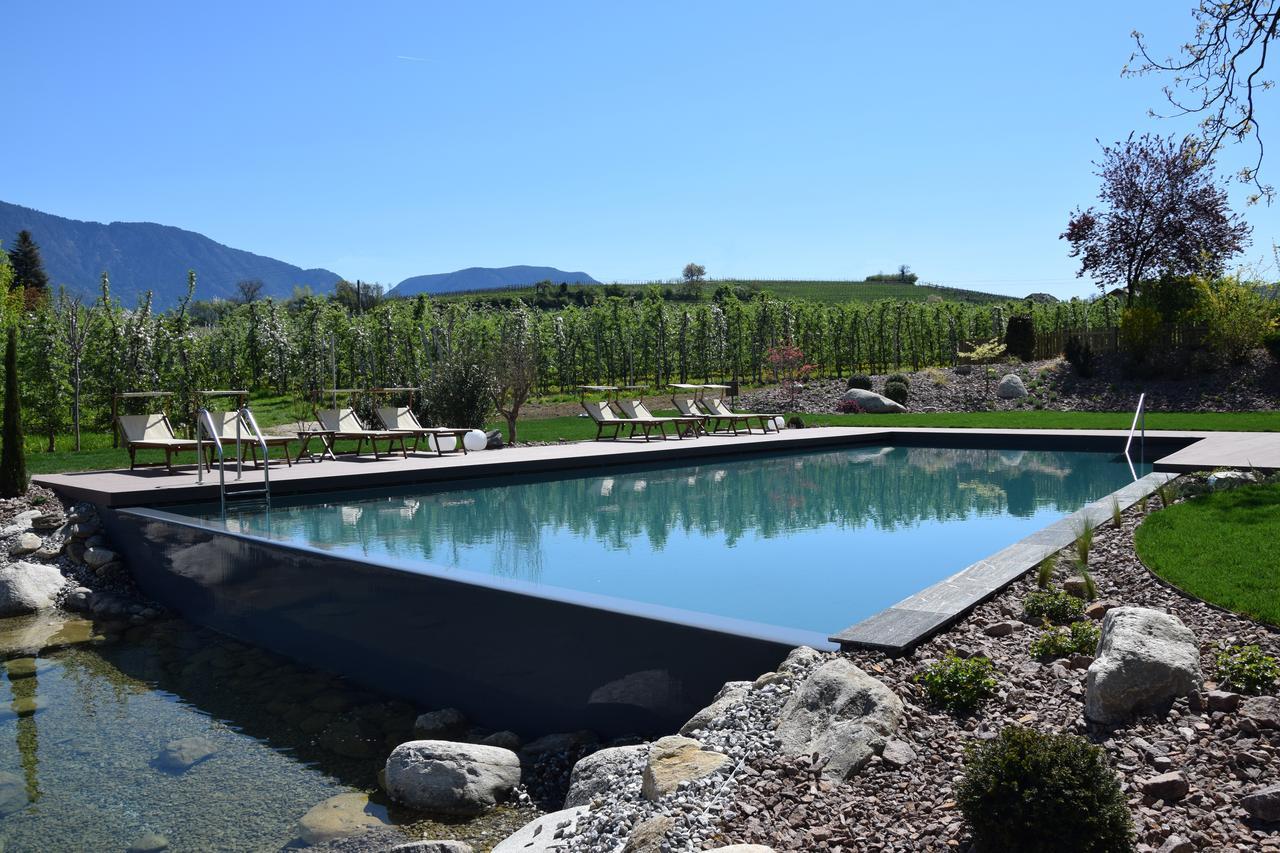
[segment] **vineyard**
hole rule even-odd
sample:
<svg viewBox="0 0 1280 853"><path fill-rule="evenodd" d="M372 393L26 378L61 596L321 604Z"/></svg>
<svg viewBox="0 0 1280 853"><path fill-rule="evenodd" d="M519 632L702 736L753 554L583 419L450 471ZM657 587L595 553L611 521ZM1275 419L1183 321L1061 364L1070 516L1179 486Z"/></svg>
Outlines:
<svg viewBox="0 0 1280 853"><path fill-rule="evenodd" d="M496 308L422 297L386 300L364 313L354 313L328 297L311 296L283 303L268 299L224 308L219 316L196 323L189 308L194 274L187 301L169 313L153 313L148 300L127 309L112 298L105 278L100 298L90 303L62 294L30 304L19 344L25 421L28 434L52 437L73 427L101 430L109 426L114 397L121 392L159 389L175 393L168 410L176 423L189 425L203 388L246 388L307 401L323 388L455 385L510 367L513 360L526 361L534 394L568 393L581 384L642 385L658 388L672 382L740 381L746 383L776 382L767 354L783 344L798 348L814 376L954 364L958 353L975 343L1003 336L1010 315L1028 312L1043 332L1113 328L1120 313L1112 300L1051 304L881 301L839 304L766 298L670 303L652 291L641 300L610 298L586 307L537 312L522 305Z"/></svg>

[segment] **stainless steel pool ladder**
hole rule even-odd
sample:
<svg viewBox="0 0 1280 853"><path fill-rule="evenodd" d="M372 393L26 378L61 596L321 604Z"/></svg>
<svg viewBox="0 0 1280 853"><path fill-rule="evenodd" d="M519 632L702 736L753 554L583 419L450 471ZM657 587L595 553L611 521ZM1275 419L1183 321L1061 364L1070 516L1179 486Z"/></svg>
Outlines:
<svg viewBox="0 0 1280 853"><path fill-rule="evenodd" d="M267 444L249 407L245 405L238 410L236 421L236 481L243 478L243 453L241 449L242 424L247 424L263 455L263 482L261 488L238 489L233 491L228 490L225 473L225 455L222 442L208 410L203 407L198 410L197 428L198 482L203 483L204 440L206 435L212 442L218 455L220 512L225 517L227 500L251 498L261 496L270 510L270 470Z"/></svg>
<svg viewBox="0 0 1280 853"><path fill-rule="evenodd" d="M1145 391L1140 395L1124 450L1124 454L1136 481L1137 477L1130 454L1130 450L1135 431L1141 426L1139 450L1139 465L1143 464L1145 457Z"/></svg>

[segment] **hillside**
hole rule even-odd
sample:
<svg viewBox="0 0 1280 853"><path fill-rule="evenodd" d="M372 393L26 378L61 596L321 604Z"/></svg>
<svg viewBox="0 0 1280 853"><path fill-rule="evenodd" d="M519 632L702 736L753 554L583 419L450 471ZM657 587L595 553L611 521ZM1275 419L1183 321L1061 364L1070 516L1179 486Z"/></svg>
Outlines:
<svg viewBox="0 0 1280 853"><path fill-rule="evenodd" d="M568 272L553 267L531 266L511 266L500 268L473 267L451 272L416 276L403 280L388 293L392 296L403 297L421 293L440 294L528 285L543 281L551 281L557 284L564 282L575 284L599 284L596 280L584 272Z"/></svg>
<svg viewBox="0 0 1280 853"><path fill-rule="evenodd" d="M113 293L126 305L132 305L145 290L153 290L157 309L171 308L185 294L188 269L197 271L197 299L230 298L236 293L236 283L249 278L263 281L263 296L288 297L296 285L308 285L320 292L331 290L341 276L324 269L304 269L279 260L228 247L198 233L159 224L114 222L107 224L69 219L0 201L0 240L8 248L22 229L32 231L52 283L89 296L97 295L101 272L109 273Z"/></svg>

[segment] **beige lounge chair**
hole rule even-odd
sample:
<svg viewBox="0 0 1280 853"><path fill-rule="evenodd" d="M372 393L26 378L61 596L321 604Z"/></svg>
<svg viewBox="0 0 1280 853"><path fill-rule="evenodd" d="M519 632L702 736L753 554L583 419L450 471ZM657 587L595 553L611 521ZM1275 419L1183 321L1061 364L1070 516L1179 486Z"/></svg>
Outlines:
<svg viewBox="0 0 1280 853"><path fill-rule="evenodd" d="M180 439L175 436L170 421L164 413L140 415L118 415L116 419L130 458L130 470L140 467L155 467L162 463L137 463L136 454L138 450L162 450L165 454L164 466L173 473L172 454L180 452L197 452L198 444L195 440ZM197 459L197 465L202 460Z"/></svg>
<svg viewBox="0 0 1280 853"><path fill-rule="evenodd" d="M619 400L618 405L625 419L653 422L664 425L669 424L675 427L677 437L683 439L686 431L696 438L702 428L703 418L695 416L683 416L669 417L652 415L647 409L642 400Z"/></svg>
<svg viewBox="0 0 1280 853"><path fill-rule="evenodd" d="M630 431L629 437L634 437L638 428L648 442L651 432L656 428L665 437L665 423L657 420L631 419L618 417L608 401L589 402L583 401L582 406L597 425L597 433L595 440L604 440L603 432L609 428L613 428L613 434L607 438L614 440L619 439L621 430L627 427Z"/></svg>
<svg viewBox="0 0 1280 853"><path fill-rule="evenodd" d="M358 442L355 453L357 457L361 452L365 441L369 441L376 460L380 458L377 441L387 441L387 455L391 454L394 448L398 444L403 456L407 459L406 433L388 430L373 430L366 428L352 408L348 408L316 410L316 418L323 430L333 433L333 440L354 440Z"/></svg>
<svg viewBox="0 0 1280 853"><path fill-rule="evenodd" d="M433 449L440 456L446 451L442 450L439 439L445 436L452 436L455 440L455 447L450 452L461 450L464 456L467 452L463 439L469 429L463 428L423 427L409 407L383 407L377 409L377 416L386 430L413 436L415 441L413 452L417 452L419 441L425 437L427 441L428 449Z"/></svg>
<svg viewBox="0 0 1280 853"><path fill-rule="evenodd" d="M241 421L239 411L208 411L214 427L220 441L223 445L236 445L237 441L250 449L253 462L257 464L257 451L260 445L247 425ZM288 436L262 435L268 453L272 447L284 448L284 460L290 468L292 463L289 457L288 446L291 440ZM269 464L269 459L264 456L264 464ZM237 425L238 421L240 434L237 439ZM238 446L238 452L242 452Z"/></svg>
<svg viewBox="0 0 1280 853"><path fill-rule="evenodd" d="M736 413L730 410L720 398L712 397L704 398L702 402L708 413L717 418L746 420L750 431L749 423L753 420L759 420L763 432L779 431L773 419L782 415L774 414Z"/></svg>

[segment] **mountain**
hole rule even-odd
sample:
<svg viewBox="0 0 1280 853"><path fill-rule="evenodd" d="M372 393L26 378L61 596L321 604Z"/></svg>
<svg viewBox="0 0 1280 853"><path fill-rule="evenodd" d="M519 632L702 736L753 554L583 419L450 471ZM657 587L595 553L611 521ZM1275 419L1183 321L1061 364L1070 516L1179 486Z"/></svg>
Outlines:
<svg viewBox="0 0 1280 853"><path fill-rule="evenodd" d="M91 297L98 294L101 273L106 270L110 277L112 292L127 308L135 304L142 292L153 290L156 309L171 308L185 295L188 269L197 272L196 299L229 298L235 295L237 282L251 278L263 281L262 296L289 297L295 285L308 285L317 292L330 291L341 276L323 268L306 270L279 260L228 247L198 233L169 226L143 222L114 222L107 224L74 220L0 201L0 241L10 247L21 229L29 229L40 250L51 284Z"/></svg>
<svg viewBox="0 0 1280 853"><path fill-rule="evenodd" d="M402 281L390 291L389 295L400 297L410 296L422 293L435 294L474 290L483 290L510 286L529 285L544 281L590 284L600 283L585 272L568 272L552 267L528 266L511 266L500 268L489 268L475 267L444 273L415 276Z"/></svg>

